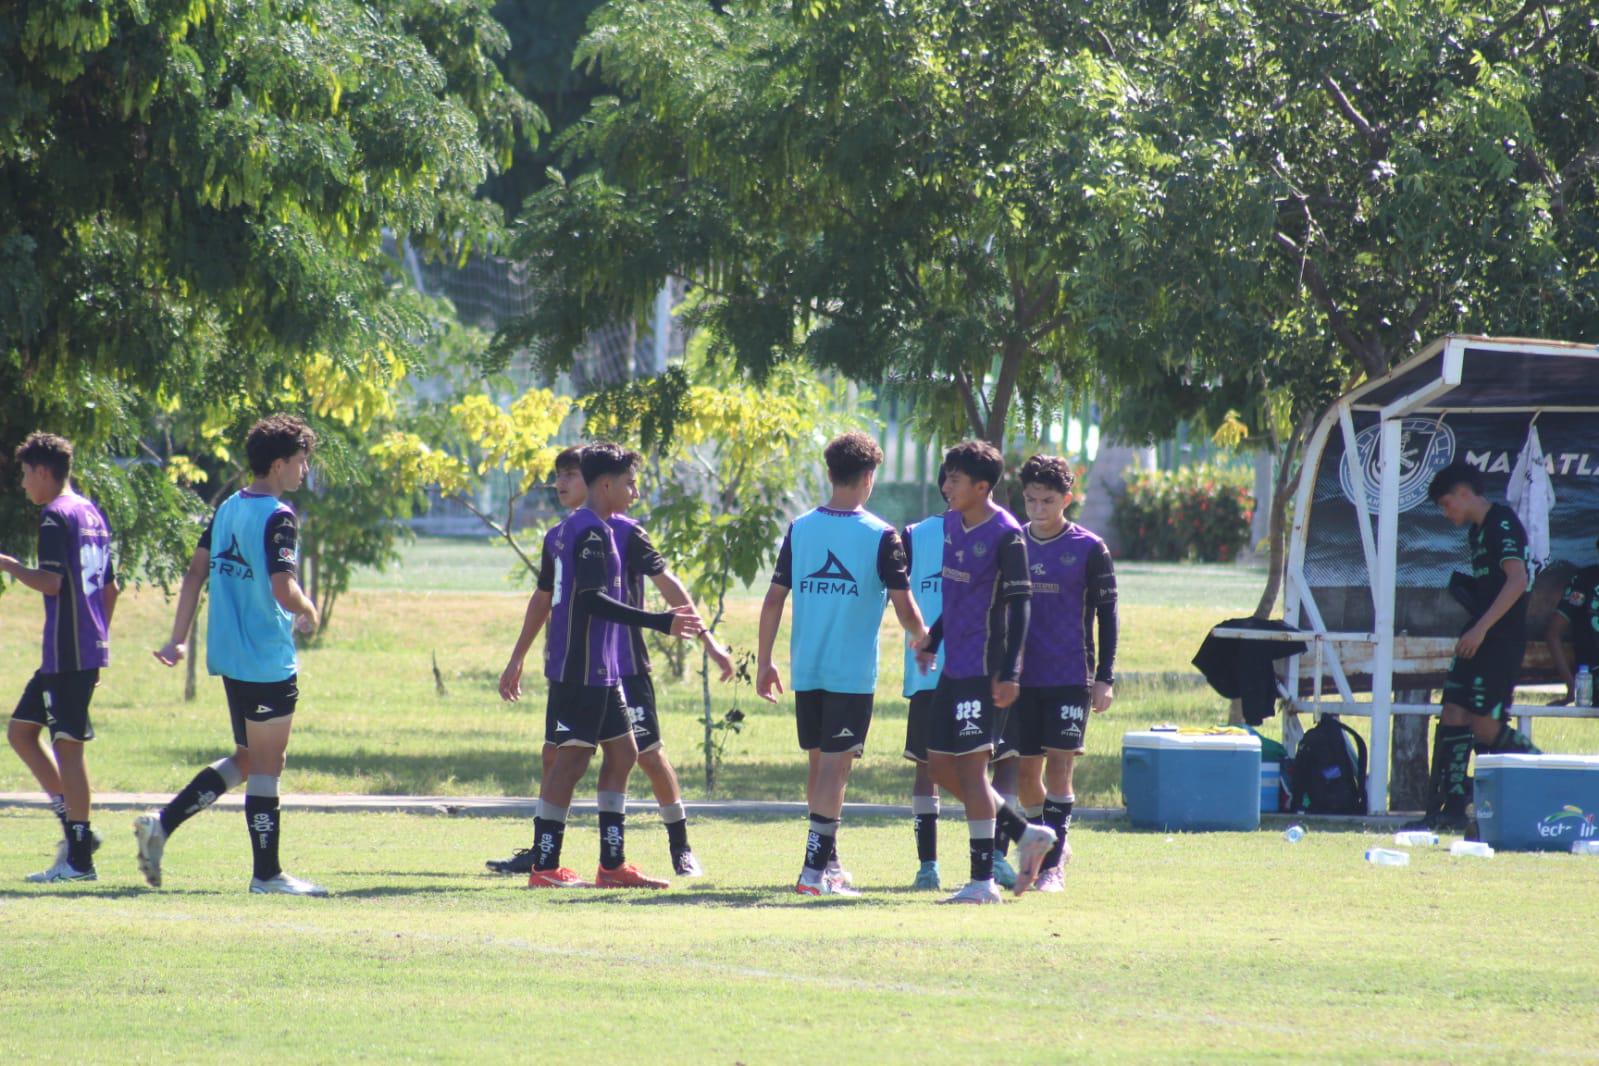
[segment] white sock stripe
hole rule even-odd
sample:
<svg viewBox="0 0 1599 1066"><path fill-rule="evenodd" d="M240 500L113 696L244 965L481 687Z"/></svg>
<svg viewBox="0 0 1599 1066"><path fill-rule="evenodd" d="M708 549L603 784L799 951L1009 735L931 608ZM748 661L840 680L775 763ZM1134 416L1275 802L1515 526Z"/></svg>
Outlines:
<svg viewBox="0 0 1599 1066"><path fill-rule="evenodd" d="M537 817L546 821L558 822L564 824L567 820L569 808L565 807L560 807L546 801L540 800L538 806Z"/></svg>
<svg viewBox="0 0 1599 1066"><path fill-rule="evenodd" d="M277 798L279 794L279 778L276 776L260 774L250 774L246 786L246 795L267 798Z"/></svg>
<svg viewBox="0 0 1599 1066"><path fill-rule="evenodd" d="M967 825L970 839L977 840L993 840L996 835L996 820L992 819L985 820L968 820Z"/></svg>
<svg viewBox="0 0 1599 1066"><path fill-rule="evenodd" d="M598 791L597 796L597 807L600 812L613 813L625 813L626 805L626 794L622 792L608 791Z"/></svg>
<svg viewBox="0 0 1599 1066"><path fill-rule="evenodd" d="M226 787L230 789L238 787L244 780L244 776L233 757L225 757L209 765L223 780Z"/></svg>
<svg viewBox="0 0 1599 1066"><path fill-rule="evenodd" d="M686 811L683 803L679 801L673 803L660 805L660 816L663 823L673 823L686 820Z"/></svg>
<svg viewBox="0 0 1599 1066"><path fill-rule="evenodd" d="M936 796L912 796L912 812L917 815L938 814L940 810L940 798Z"/></svg>

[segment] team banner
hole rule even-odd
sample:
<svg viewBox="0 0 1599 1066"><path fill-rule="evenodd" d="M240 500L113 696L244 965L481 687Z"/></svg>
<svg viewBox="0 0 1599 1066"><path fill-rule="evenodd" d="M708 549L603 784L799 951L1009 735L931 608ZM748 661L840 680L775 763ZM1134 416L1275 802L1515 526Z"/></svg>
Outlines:
<svg viewBox="0 0 1599 1066"><path fill-rule="evenodd" d="M1428 483L1437 471L1458 457L1484 473L1490 499L1506 502L1509 481L1534 419L1525 412L1409 416L1402 421L1396 595L1396 628L1415 636L1455 636L1467 618L1446 592L1451 573L1467 569L1465 529L1452 526L1427 498ZM1303 569L1329 628L1367 630L1372 624L1370 584L1355 507L1360 494L1346 466L1344 436L1335 425L1316 469ZM1554 601L1544 584L1563 584L1572 567L1594 563L1599 532L1599 423L1592 414L1546 413L1535 420L1556 502L1549 513L1550 563L1535 590L1534 609ZM1354 412L1358 458L1365 482L1364 501L1375 537L1380 489L1380 430L1375 412Z"/></svg>

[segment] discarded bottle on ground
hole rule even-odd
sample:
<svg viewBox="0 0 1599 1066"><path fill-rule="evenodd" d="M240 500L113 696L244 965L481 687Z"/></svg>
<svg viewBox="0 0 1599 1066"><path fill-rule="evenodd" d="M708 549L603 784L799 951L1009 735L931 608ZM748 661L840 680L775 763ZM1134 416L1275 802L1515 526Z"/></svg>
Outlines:
<svg viewBox="0 0 1599 1066"><path fill-rule="evenodd" d="M1581 840L1573 843L1571 849L1572 854L1579 855L1586 855L1599 856L1599 840Z"/></svg>
<svg viewBox="0 0 1599 1066"><path fill-rule="evenodd" d="M1417 846L1424 847L1438 846L1439 838L1437 834L1429 830L1406 830L1394 833L1393 842L1397 845L1407 847Z"/></svg>
<svg viewBox="0 0 1599 1066"><path fill-rule="evenodd" d="M1365 851L1365 860L1369 863L1380 866L1407 866L1410 862L1410 855L1406 852L1382 848L1370 848Z"/></svg>
<svg viewBox="0 0 1599 1066"><path fill-rule="evenodd" d="M1489 845L1480 841L1473 841L1461 840L1455 842L1450 846L1449 853L1454 856L1464 856L1488 858L1494 856L1494 849Z"/></svg>
<svg viewBox="0 0 1599 1066"><path fill-rule="evenodd" d="M1573 702L1576 706L1589 707L1594 706L1593 693L1593 676L1588 666L1584 665L1580 667L1574 679L1573 692Z"/></svg>
<svg viewBox="0 0 1599 1066"><path fill-rule="evenodd" d="M1297 843L1305 837L1306 833L1306 829L1303 825L1295 824L1289 826L1284 832L1283 836L1286 841L1290 843Z"/></svg>

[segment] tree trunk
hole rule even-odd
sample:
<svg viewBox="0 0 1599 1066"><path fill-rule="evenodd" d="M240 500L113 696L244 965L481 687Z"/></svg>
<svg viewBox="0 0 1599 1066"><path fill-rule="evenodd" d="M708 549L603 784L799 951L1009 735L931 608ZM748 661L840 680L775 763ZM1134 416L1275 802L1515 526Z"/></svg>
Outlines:
<svg viewBox="0 0 1599 1066"><path fill-rule="evenodd" d="M193 702L197 697L197 661L199 652L198 641L200 609L199 605L192 620L187 640L188 650L185 679L184 694L184 702Z"/></svg>
<svg viewBox="0 0 1599 1066"><path fill-rule="evenodd" d="M1154 468L1153 448L1103 441L1088 475L1085 498L1077 521L1103 538L1113 554L1118 554L1125 546L1121 544L1111 520L1116 498L1125 488L1124 474L1130 468L1142 471Z"/></svg>
<svg viewBox="0 0 1599 1066"><path fill-rule="evenodd" d="M1425 810L1428 790L1428 717L1420 715L1396 715L1392 718L1389 810ZM1405 690L1396 694L1396 703L1425 704L1431 701L1430 690Z"/></svg>
<svg viewBox="0 0 1599 1066"><path fill-rule="evenodd" d="M1302 472L1296 468L1304 442L1308 437L1312 423L1308 418L1290 437L1278 459L1279 464L1271 506L1268 555L1267 582L1253 615L1263 619L1269 617L1273 610L1285 577L1287 553L1287 512Z"/></svg>

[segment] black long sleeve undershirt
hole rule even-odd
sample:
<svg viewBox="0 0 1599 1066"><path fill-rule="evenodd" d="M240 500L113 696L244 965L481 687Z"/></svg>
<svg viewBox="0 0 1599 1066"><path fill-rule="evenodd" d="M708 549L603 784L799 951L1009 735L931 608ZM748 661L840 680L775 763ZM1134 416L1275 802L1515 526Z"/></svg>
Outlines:
<svg viewBox="0 0 1599 1066"><path fill-rule="evenodd" d="M943 637L943 620L942 616L932 624L928 631L928 636L925 646L927 651L936 653L941 645Z"/></svg>
<svg viewBox="0 0 1599 1066"><path fill-rule="evenodd" d="M1119 635L1119 616L1116 601L1098 604L1095 610L1098 635L1098 653L1094 677L1095 681L1111 684L1114 678L1114 667ZM1093 639L1090 635L1090 656L1094 655Z"/></svg>
<svg viewBox="0 0 1599 1066"><path fill-rule="evenodd" d="M635 608L609 595L596 587L577 592L576 597L579 604L588 615L624 625L654 629L664 633L670 633L672 624L673 612L650 612Z"/></svg>
<svg viewBox="0 0 1599 1066"><path fill-rule="evenodd" d="M1002 682L1015 682L1019 680L1023 652L1030 620L1030 597L1018 596L1006 600L1006 631L1001 663L996 678Z"/></svg>

